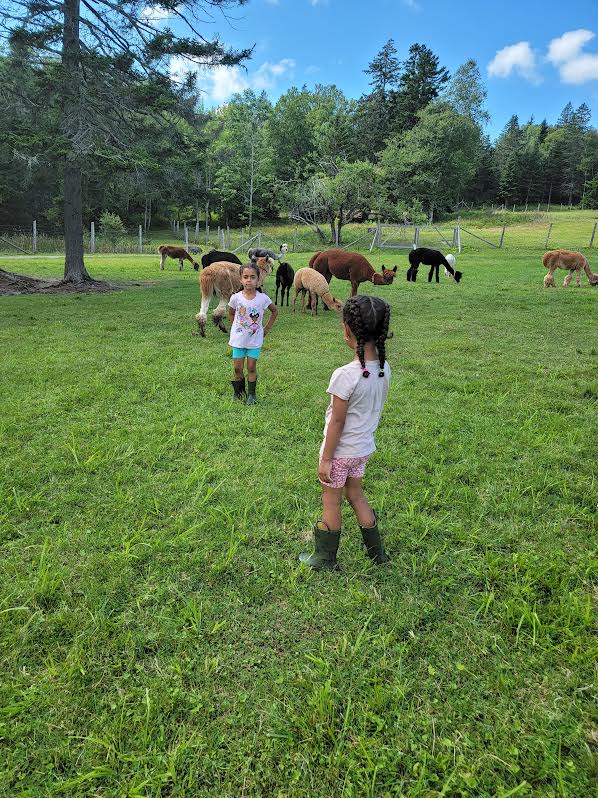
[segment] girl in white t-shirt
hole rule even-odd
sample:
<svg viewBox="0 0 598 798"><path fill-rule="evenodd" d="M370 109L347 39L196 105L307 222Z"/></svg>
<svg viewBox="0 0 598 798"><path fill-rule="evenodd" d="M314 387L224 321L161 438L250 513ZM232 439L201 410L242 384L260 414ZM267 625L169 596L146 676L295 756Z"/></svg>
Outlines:
<svg viewBox="0 0 598 798"><path fill-rule="evenodd" d="M376 516L363 492L362 481L367 460L376 449L374 437L388 390L390 378L390 368L385 356L385 343L389 335L390 306L380 298L364 295L357 295L348 299L343 308L344 340L355 353L354 360L333 372L327 391L332 396L327 410L323 442L321 447L318 474L322 487L323 517L314 527L315 553L301 554L299 559L317 570L338 568L336 557L341 533L341 502L344 493L358 520L367 554L374 563L381 564L389 561L378 529Z"/></svg>
<svg viewBox="0 0 598 798"><path fill-rule="evenodd" d="M247 360L247 391L246 404L251 405L256 404L257 360L260 354L264 336L268 333L275 321L278 313L276 306L266 294L257 292L259 269L254 263L244 264L240 269L243 289L232 295L229 301L229 318L231 325L229 343L233 349L233 357L235 378L232 382L235 399L242 400L245 390L244 364ZM270 316L266 325L262 326L263 317L265 309L270 310Z"/></svg>

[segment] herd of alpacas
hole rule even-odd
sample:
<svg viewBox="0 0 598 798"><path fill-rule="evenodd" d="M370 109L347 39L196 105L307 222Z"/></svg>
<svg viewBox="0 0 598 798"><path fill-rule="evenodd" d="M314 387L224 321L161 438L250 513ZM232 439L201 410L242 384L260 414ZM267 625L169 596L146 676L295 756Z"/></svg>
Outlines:
<svg viewBox="0 0 598 798"><path fill-rule="evenodd" d="M306 295L308 299L307 309L316 316L320 298L326 309L342 310L342 302L334 297L329 289L332 277L351 282L351 297L356 294L361 283L368 281L376 285L390 285L396 276L397 268L388 269L383 265L380 272L376 271L362 254L335 249L314 253L307 266L295 272L288 262L281 261L288 251L288 244L282 244L278 253L266 248L249 249L248 257L259 269L258 290L260 290L266 276L271 274L275 261L279 262L276 274L276 304L281 293L281 305L284 306L285 292L288 308L290 289L294 288L293 309L295 313L298 294L302 295L301 306L304 313ZM211 298L215 295L220 300L212 315L214 326L227 333L224 321L230 296L242 289L239 267L242 261L232 252L213 250L202 256L200 279L201 305L196 317L200 335L205 337L207 315ZM575 272L577 286L581 287L581 271L585 271L589 284L598 286L598 275L593 274L583 253L561 249L545 252L542 265L548 270L543 282L545 287L555 287L554 273L558 268L567 271L563 285L567 288ZM452 254L444 255L439 251L419 246L409 252L408 282L415 282L420 264L429 265L428 282L439 281L439 266L443 266L445 276L457 283L461 282L462 272L455 270L456 260ZM159 247L161 271L167 257L177 260L181 271L185 260L190 261L196 271L201 267L184 247L163 245Z"/></svg>

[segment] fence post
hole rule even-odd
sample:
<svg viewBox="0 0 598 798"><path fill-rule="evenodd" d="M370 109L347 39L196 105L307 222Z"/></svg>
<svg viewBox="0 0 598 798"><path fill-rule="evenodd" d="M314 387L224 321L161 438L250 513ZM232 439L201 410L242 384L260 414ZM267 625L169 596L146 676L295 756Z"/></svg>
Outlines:
<svg viewBox="0 0 598 798"><path fill-rule="evenodd" d="M539 213L540 209L540 203L538 203L537 210Z"/></svg>
<svg viewBox="0 0 598 798"><path fill-rule="evenodd" d="M37 231L36 220L33 220L32 237L32 250L33 254L35 254L37 250Z"/></svg>
<svg viewBox="0 0 598 798"><path fill-rule="evenodd" d="M460 255L462 250L461 244L460 225L457 225L456 234L457 232L457 241L458 251Z"/></svg>
<svg viewBox="0 0 598 798"><path fill-rule="evenodd" d="M221 232L220 225L218 225L217 232L217 247L220 248L221 246Z"/></svg>
<svg viewBox="0 0 598 798"><path fill-rule="evenodd" d="M548 247L548 243L550 236L553 224L552 221L549 225L549 227L545 242L545 244L544 248L547 249Z"/></svg>
<svg viewBox="0 0 598 798"><path fill-rule="evenodd" d="M210 245L209 244L210 231L210 227L209 224L206 224L206 246Z"/></svg>
<svg viewBox="0 0 598 798"><path fill-rule="evenodd" d="M499 248L502 248L503 244L504 237L506 225L503 225L501 236L499 244Z"/></svg>
<svg viewBox="0 0 598 798"><path fill-rule="evenodd" d="M143 254L143 229L141 224L139 225L138 240L138 250L139 254Z"/></svg>
<svg viewBox="0 0 598 798"><path fill-rule="evenodd" d="M589 244L589 248L591 248L593 243L594 238L598 224L598 222L597 221L594 225Z"/></svg>
<svg viewBox="0 0 598 798"><path fill-rule="evenodd" d="M228 248L230 251L231 247L230 228L230 227L227 223L226 230L228 244Z"/></svg>
<svg viewBox="0 0 598 798"><path fill-rule="evenodd" d="M90 253L95 253L95 222L91 220L90 227Z"/></svg>
<svg viewBox="0 0 598 798"><path fill-rule="evenodd" d="M189 236L187 223L185 221L184 226L184 227L185 249L188 250L189 244Z"/></svg>

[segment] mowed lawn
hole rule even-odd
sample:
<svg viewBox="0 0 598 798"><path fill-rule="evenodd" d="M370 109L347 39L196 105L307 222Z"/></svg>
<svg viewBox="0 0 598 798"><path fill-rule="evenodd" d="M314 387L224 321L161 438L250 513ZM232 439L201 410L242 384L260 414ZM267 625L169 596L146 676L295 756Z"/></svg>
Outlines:
<svg viewBox="0 0 598 798"><path fill-rule="evenodd" d="M256 797L291 798L593 796L596 782L596 651L591 620L595 591L598 289L584 286L545 290L539 250L466 250L458 260L464 281L428 285L424 266L415 285L406 283L407 253L374 253L372 263L400 266L392 287L361 286L391 302L394 337L387 346L394 377L365 482L394 562L387 567L371 566L362 553L356 521L346 511L338 574L313 574L298 563L320 509L316 470L330 373L349 359L337 314L301 315L282 308L259 363L258 406L233 403L228 339L210 325L206 340L192 335L199 299L196 273L169 260L167 272L158 272L158 258L98 257L87 260L93 276L142 284L108 295L0 296L0 795L24 798ZM59 277L61 262L0 260L0 268ZM350 286L333 280L333 292L344 299ZM309 255L289 255L293 267L307 265ZM265 286L274 297L274 277Z"/></svg>

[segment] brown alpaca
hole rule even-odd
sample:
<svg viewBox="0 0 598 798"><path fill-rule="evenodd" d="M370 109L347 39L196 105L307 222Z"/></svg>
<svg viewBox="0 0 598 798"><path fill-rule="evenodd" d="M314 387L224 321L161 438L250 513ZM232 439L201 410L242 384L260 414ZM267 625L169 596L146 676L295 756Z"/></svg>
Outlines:
<svg viewBox="0 0 598 798"><path fill-rule="evenodd" d="M555 287L554 272L559 268L568 271L563 284L566 288L570 283L574 272L576 273L576 282L578 287L581 287L581 271L584 270L587 276L590 285L598 285L598 275L594 275L591 270L588 262L584 255L578 252L566 250L553 250L545 253L543 257L543 264L549 271L544 280L544 287Z"/></svg>
<svg viewBox="0 0 598 798"><path fill-rule="evenodd" d="M350 281L352 287L351 296L356 295L360 283L370 281L376 285L388 285L392 283L396 275L397 267L391 270L382 266L381 273L377 273L365 257L355 252L349 252L339 249L335 249L317 253L311 258L309 265L325 277L329 284L333 275L338 279Z"/></svg>
<svg viewBox="0 0 598 798"><path fill-rule="evenodd" d="M164 263L166 258L168 257L179 260L179 270L183 270L183 261L186 260L190 261L196 271L199 269L199 265L183 247L171 245L162 245L159 247L160 259L160 270L164 270Z"/></svg>
<svg viewBox="0 0 598 798"><path fill-rule="evenodd" d="M231 296L242 289L241 277L240 277L242 266L228 262L216 262L203 269L199 278L201 294L201 305L199 313L195 316L199 329L199 334L204 338L208 310L211 298L214 294L219 297L219 303L213 313L212 319L214 324L226 334L227 330L223 322L226 315L228 302ZM262 286L265 276L271 273L273 261L269 258L259 258L256 263L260 271L258 286Z"/></svg>
<svg viewBox="0 0 598 798"><path fill-rule="evenodd" d="M329 286L325 278L314 269L305 267L298 270L295 275L294 280L294 292L293 312L295 312L296 300L300 291L302 294L302 312L305 312L304 304L306 290L310 295L312 316L317 314L318 297L320 297L326 306L330 309L341 310L343 306L341 302L330 294Z"/></svg>

